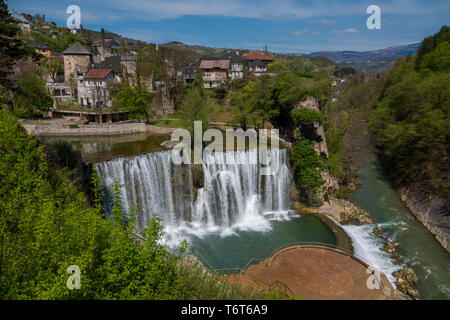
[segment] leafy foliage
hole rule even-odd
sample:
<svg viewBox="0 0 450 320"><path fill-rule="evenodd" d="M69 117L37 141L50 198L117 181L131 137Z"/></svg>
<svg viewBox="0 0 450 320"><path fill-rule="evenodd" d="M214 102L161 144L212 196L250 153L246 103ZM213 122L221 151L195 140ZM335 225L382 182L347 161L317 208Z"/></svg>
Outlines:
<svg viewBox="0 0 450 320"><path fill-rule="evenodd" d="M431 36L427 37L422 41L417 53L417 58L415 64L415 69L418 70L421 66L422 61L425 55L430 52L434 50L440 43L446 42L450 42L450 27L443 25L440 31L435 34Z"/></svg>
<svg viewBox="0 0 450 320"><path fill-rule="evenodd" d="M148 121L149 119L150 106L154 96L153 94L142 89L139 86L135 88L128 85L128 83L122 83L117 89L115 93L114 98L123 109L130 111L129 118L133 119L137 119L140 121L142 117Z"/></svg>
<svg viewBox="0 0 450 320"><path fill-rule="evenodd" d="M277 112L273 107L272 97L273 83L271 78L267 76L262 76L262 77L249 80L242 88L233 91L231 95L230 102L234 109L234 120L239 123L244 130L246 130L247 126L251 124L256 128L264 128L264 121L270 120Z"/></svg>
<svg viewBox="0 0 450 320"><path fill-rule="evenodd" d="M16 36L19 31L17 24L9 13L8 8L4 1L0 0L0 81L0 107L7 107L12 112L14 111L13 96L17 88L12 78L13 69L16 61L29 53L24 46L23 41Z"/></svg>
<svg viewBox="0 0 450 320"><path fill-rule="evenodd" d="M200 86L193 86L184 97L181 107L180 111L182 119L183 126L189 130L192 137L194 132L194 121L202 121L202 133L208 129L208 120L209 114L212 109L216 108L216 106L212 99L207 95L204 89Z"/></svg>
<svg viewBox="0 0 450 320"><path fill-rule="evenodd" d="M314 149L314 142L308 139L300 138L295 143L292 151L290 155L294 170L294 179L297 186L300 191L301 195L303 201L310 205L315 205L320 204L316 194L320 186L322 186L324 182L320 174L320 168L323 168L323 161Z"/></svg>
<svg viewBox="0 0 450 320"><path fill-rule="evenodd" d="M304 122L310 123L311 122L317 122L322 123L323 121L323 116L319 111L303 108L299 109L295 109L291 111L291 115L294 121L298 124Z"/></svg>
<svg viewBox="0 0 450 320"><path fill-rule="evenodd" d="M36 116L41 116L43 111L48 111L52 105L53 101L46 89L44 80L35 74L26 74L16 81L19 88L14 97L15 110L16 114L20 117L28 118Z"/></svg>
<svg viewBox="0 0 450 320"><path fill-rule="evenodd" d="M44 58L41 63L41 66L50 77L55 82L58 75L63 75L64 73L64 66L62 62L56 59L52 58Z"/></svg>
<svg viewBox="0 0 450 320"><path fill-rule="evenodd" d="M449 65L450 57L450 44L446 41L442 41L440 34L444 28L439 33L431 38L426 38L421 47L428 48L429 39L440 43L421 57L420 69L416 70L417 61L413 58L399 61L391 71L383 88L381 96L370 122L370 128L378 142L384 163L397 182L408 184L418 182L431 193L449 195L448 176L449 172L448 159L450 148L450 71Z"/></svg>

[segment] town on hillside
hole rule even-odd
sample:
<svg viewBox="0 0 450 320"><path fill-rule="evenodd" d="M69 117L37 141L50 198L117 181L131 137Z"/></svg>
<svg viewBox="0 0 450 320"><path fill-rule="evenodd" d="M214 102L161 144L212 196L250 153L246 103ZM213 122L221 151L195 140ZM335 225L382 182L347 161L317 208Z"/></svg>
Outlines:
<svg viewBox="0 0 450 320"><path fill-rule="evenodd" d="M33 62L39 67L44 67L45 72L41 74L45 82L45 86L53 101L53 105L48 115L53 118L78 118L83 121L105 123L126 120L128 111L115 106L113 94L120 83L127 83L132 89L138 85L150 93L160 92L159 99L155 99L152 106L156 113L164 117L174 113L173 98L169 96L175 87L182 85L189 86L198 76L201 80L203 88L220 90L229 87L231 81L250 77L271 76L276 75L269 67L279 55L268 52L266 45L262 51L229 49L201 50L195 53L196 47L186 49L176 42L163 45L130 42L102 29L99 33L79 27L66 28L57 26L54 22L45 22L45 16L12 13L26 40L27 46L34 50ZM333 85L345 82L345 78L333 76ZM321 57L316 57L321 64L336 65L330 61L320 61ZM145 57L139 66L139 54ZM346 66L340 72L346 68L350 70L350 75L356 71ZM150 60L157 65L148 66ZM337 101L336 94L331 99Z"/></svg>

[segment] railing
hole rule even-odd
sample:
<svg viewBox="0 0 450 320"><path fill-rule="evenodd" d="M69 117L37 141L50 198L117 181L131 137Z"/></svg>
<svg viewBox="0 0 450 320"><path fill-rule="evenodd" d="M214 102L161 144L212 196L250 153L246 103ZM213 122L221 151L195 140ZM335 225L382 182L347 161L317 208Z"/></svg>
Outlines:
<svg viewBox="0 0 450 320"><path fill-rule="evenodd" d="M274 282L270 284L260 279L249 273L245 273L245 272L252 261L262 261L266 259L258 259L254 258L250 259L248 263L246 264L244 268L234 267L236 268L221 268L217 269L212 266L199 252L191 248L190 253L198 259L208 270L216 275L220 275L220 272L225 273L224 271L237 271L237 273L241 275L244 274L254 279L254 283L259 283L263 285L267 288L269 292L273 290L275 285L283 288L283 293L287 296L295 297L295 295L293 292L286 284L279 280L275 280Z"/></svg>

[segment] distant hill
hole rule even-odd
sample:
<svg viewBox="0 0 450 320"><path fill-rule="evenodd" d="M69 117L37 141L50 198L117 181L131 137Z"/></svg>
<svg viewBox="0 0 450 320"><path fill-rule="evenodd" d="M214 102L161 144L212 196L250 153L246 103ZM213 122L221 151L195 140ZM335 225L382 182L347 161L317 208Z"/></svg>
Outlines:
<svg viewBox="0 0 450 320"><path fill-rule="evenodd" d="M416 43L414 44L392 47L371 51L331 51L313 52L305 56L313 57L314 56L323 56L339 64L349 65L359 70L369 72L380 71L391 68L398 57L416 53L421 43Z"/></svg>

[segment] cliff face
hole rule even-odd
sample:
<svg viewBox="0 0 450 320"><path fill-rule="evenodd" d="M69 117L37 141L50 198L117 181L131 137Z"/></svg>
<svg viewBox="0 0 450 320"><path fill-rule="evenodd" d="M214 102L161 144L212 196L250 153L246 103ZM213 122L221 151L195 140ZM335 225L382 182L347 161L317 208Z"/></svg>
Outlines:
<svg viewBox="0 0 450 320"><path fill-rule="evenodd" d="M430 196L421 190L417 185L412 187L400 187L398 190L402 200L414 215L435 237L448 252L450 252L450 204L440 196Z"/></svg>

